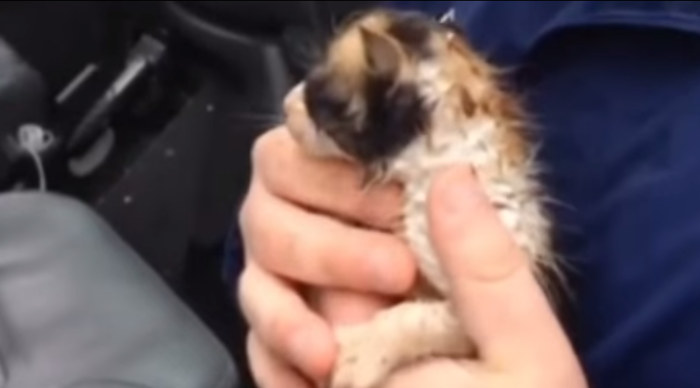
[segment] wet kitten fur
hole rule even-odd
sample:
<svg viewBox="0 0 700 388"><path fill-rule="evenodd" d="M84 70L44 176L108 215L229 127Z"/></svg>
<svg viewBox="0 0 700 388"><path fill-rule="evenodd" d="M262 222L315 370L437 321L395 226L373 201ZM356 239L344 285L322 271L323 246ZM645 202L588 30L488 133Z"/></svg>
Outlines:
<svg viewBox="0 0 700 388"><path fill-rule="evenodd" d="M505 225L511 230L517 243L530 257L532 270L545 289L549 290L551 275L560 273L551 250L549 236L550 223L543 206L544 195L536 176L532 142L527 135L527 119L519 103L501 84L498 71L477 54L454 28L418 13L383 10L374 10L348 21L331 41L323 59L288 97L286 107L292 133L308 152L351 160L365 167L367 184L396 179L403 184L405 197L401 234L416 253L420 275L413 298L377 314L371 322L340 328L337 333L340 350L338 361L328 384L332 388L376 388L395 369L427 357L467 357L475 351L446 300L448 285L429 240L427 229L427 195L433 174L437 169L456 164L467 164L472 166Z"/></svg>

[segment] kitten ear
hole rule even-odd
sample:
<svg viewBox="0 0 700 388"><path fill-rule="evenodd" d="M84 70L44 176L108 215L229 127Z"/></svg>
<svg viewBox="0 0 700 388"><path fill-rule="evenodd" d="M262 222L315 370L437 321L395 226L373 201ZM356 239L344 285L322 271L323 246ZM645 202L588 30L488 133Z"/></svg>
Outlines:
<svg viewBox="0 0 700 388"><path fill-rule="evenodd" d="M401 57L398 48L387 37L364 28L360 28L360 32L364 45L366 59L370 69L379 74L392 77L399 73Z"/></svg>

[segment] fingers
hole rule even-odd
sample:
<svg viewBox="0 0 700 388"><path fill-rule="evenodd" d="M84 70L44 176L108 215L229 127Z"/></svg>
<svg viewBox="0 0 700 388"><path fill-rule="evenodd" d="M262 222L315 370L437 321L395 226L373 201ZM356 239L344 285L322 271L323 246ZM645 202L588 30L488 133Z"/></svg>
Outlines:
<svg viewBox="0 0 700 388"><path fill-rule="evenodd" d="M375 188L365 191L361 190L362 174L359 168L343 161L321 159L308 156L302 152L285 128L280 128L268 132L257 140L253 152L253 162L263 184L273 194L317 211L367 226L387 230L393 227L401 209L401 192L399 186L394 184Z"/></svg>
<svg viewBox="0 0 700 388"><path fill-rule="evenodd" d="M394 235L349 226L329 217L308 212L267 193L263 187L254 181L241 213L241 224L247 248L258 261L260 266L266 270L301 282L325 287L350 289L393 294L405 292L412 284L415 271L411 251Z"/></svg>
<svg viewBox="0 0 700 388"><path fill-rule="evenodd" d="M265 347L282 359L288 362L307 376L318 378L324 376L330 371L335 355L335 344L333 335L328 325L310 310L295 290L288 284L260 270L254 260L250 260L240 278L238 295L242 312L250 326Z"/></svg>
<svg viewBox="0 0 700 388"><path fill-rule="evenodd" d="M512 366L525 363L538 363L541 368L543 359L555 355L567 355L571 353L562 331L543 293L529 269L526 257L517 247L469 170L465 169L455 169L443 173L436 178L429 197L431 236L448 275L454 291L453 297L464 324L485 358L503 365Z"/></svg>
<svg viewBox="0 0 700 388"><path fill-rule="evenodd" d="M377 312L396 302L390 298L362 293L344 291L340 290L329 290L323 289L314 293L313 298L316 311L328 321L332 326L349 325L364 322L368 320Z"/></svg>
<svg viewBox="0 0 700 388"><path fill-rule="evenodd" d="M312 388L311 384L306 381L295 371L272 354L260 341L254 334L249 334L247 340L247 347L251 372L254 380L259 388Z"/></svg>

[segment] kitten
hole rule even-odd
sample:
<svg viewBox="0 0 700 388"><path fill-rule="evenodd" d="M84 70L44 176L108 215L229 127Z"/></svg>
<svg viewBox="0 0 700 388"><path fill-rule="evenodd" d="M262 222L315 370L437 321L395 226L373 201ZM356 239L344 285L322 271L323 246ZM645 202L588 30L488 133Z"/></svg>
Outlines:
<svg viewBox="0 0 700 388"><path fill-rule="evenodd" d="M527 120L520 104L501 84L498 71L477 54L456 28L418 13L384 10L373 10L347 22L332 39L322 60L310 72L307 78L290 93L285 102L288 127L303 148L314 155L347 159L361 165L366 173L366 185L395 179L403 184L405 197L401 233L416 254L420 274L414 297L378 314L368 323L338 328L339 358L328 384L330 388L376 388L393 370L428 357L469 357L475 352L446 299L448 285L427 234L427 195L434 172L446 166L464 164L472 166L505 225L531 260L532 270L545 289L549 290L549 273L560 273L550 245L550 222L543 205L544 198L533 157L534 149L528 136Z"/></svg>

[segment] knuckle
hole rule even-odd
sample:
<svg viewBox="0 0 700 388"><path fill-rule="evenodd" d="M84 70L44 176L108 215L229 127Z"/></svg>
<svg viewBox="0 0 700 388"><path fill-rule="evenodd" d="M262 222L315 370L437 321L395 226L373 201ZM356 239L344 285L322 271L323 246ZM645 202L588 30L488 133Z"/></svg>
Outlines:
<svg viewBox="0 0 700 388"><path fill-rule="evenodd" d="M238 211L237 216L237 224L241 230L245 229L248 225L250 209L250 200L251 192L249 191L246 195Z"/></svg>
<svg viewBox="0 0 700 388"><path fill-rule="evenodd" d="M269 148L271 133L275 130L271 130L263 133L256 138L253 143L251 149L251 161L254 168L259 165L260 160L265 156L268 146Z"/></svg>
<svg viewBox="0 0 700 388"><path fill-rule="evenodd" d="M287 354L296 333L298 333L304 328L294 319L295 315L291 314L287 314L283 311L278 309L268 317L266 330L261 330L261 335L264 343L267 343L271 348L275 349L281 354Z"/></svg>
<svg viewBox="0 0 700 388"><path fill-rule="evenodd" d="M257 138L252 147L252 179L257 181L264 188L271 193L284 194L288 195L299 176L299 171L296 167L299 163L299 156L295 151L296 148L285 128L277 128L268 131Z"/></svg>
<svg viewBox="0 0 700 388"><path fill-rule="evenodd" d="M265 361L262 359L265 357L263 348L260 343L254 332L249 331L246 337L246 351L251 374L251 376L256 383L258 385L262 387L265 381L269 377L264 373L264 369L263 365Z"/></svg>
<svg viewBox="0 0 700 388"><path fill-rule="evenodd" d="M256 181L252 181L249 189L242 202L237 214L237 221L243 243L246 249L258 254L259 248L267 245L265 240L270 232L270 227L266 225L264 211L265 207L262 189Z"/></svg>
<svg viewBox="0 0 700 388"><path fill-rule="evenodd" d="M259 183L254 179L251 183L245 196L238 210L237 217L237 221L238 225L245 237L246 233L253 228L256 217L256 213L259 209L260 205L259 203L261 193Z"/></svg>
<svg viewBox="0 0 700 388"><path fill-rule="evenodd" d="M254 290L254 281L251 270L244 270L241 279L238 292L242 313L249 327L255 334L258 339L272 349L282 350L285 345L296 331L300 329L299 325L295 323L294 315L287 313L285 308L274 308L264 307L264 300L260 300L263 295L258 290Z"/></svg>
<svg viewBox="0 0 700 388"><path fill-rule="evenodd" d="M251 286L251 272L249 266L246 266L242 271L239 277L238 283L237 287L235 291L236 295L236 299L241 310L244 319L249 325L253 326L254 322L251 318L252 311L250 311L251 307L249 290Z"/></svg>
<svg viewBox="0 0 700 388"><path fill-rule="evenodd" d="M277 149L284 146L283 141L284 129L279 127L267 131L258 136L254 141L251 150L251 159L253 170L262 165L269 155L275 155L275 149Z"/></svg>
<svg viewBox="0 0 700 388"><path fill-rule="evenodd" d="M246 352L248 356L249 361L251 365L257 362L256 346L257 346L254 332L252 330L248 330L246 334Z"/></svg>

